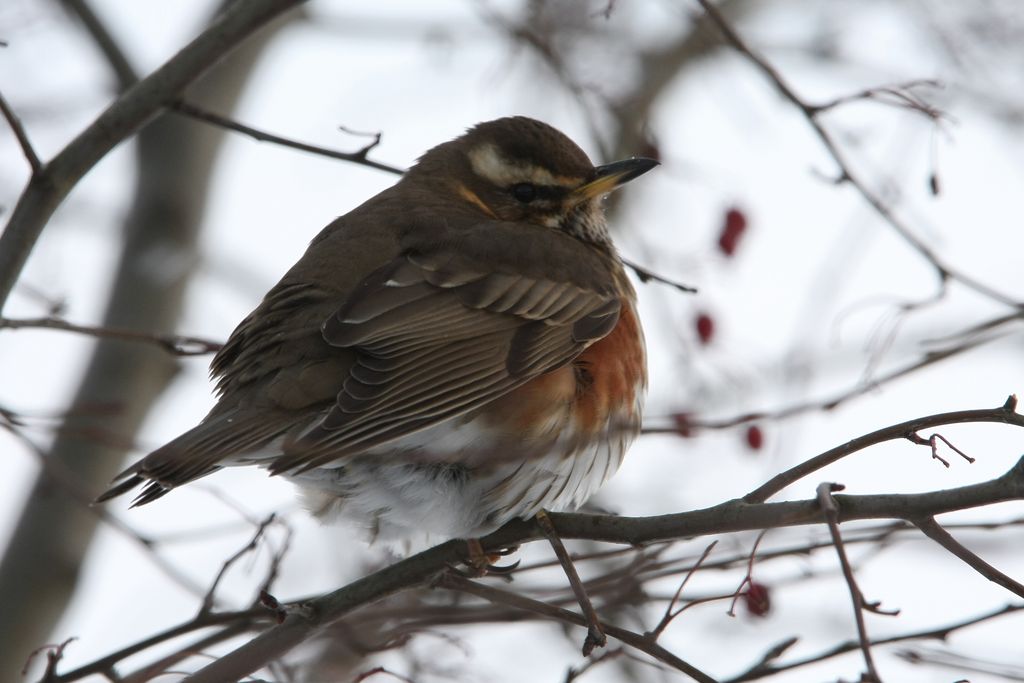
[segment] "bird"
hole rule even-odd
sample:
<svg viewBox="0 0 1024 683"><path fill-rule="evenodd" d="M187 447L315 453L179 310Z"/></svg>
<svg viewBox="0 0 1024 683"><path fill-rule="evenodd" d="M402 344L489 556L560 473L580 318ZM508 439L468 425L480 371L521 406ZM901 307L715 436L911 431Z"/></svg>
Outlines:
<svg viewBox="0 0 1024 683"><path fill-rule="evenodd" d="M310 243L305 253L236 328L210 364L219 400L200 423L121 472L97 501L103 502L142 486L132 506L151 503L172 490L228 466L257 465L296 484L307 510L326 521L342 518L356 524L372 542L403 543L479 538L513 519L579 508L619 467L640 426L647 381L645 342L633 287L610 236L603 201L607 194L658 165L657 160L635 157L596 167L576 143L552 126L529 117L515 116L484 122L424 153L397 183L329 224Z"/></svg>

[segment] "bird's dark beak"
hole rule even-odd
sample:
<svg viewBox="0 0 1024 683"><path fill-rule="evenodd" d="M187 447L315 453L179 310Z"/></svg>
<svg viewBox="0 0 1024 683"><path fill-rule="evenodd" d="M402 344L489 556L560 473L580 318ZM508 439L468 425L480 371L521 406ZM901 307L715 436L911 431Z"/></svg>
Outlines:
<svg viewBox="0 0 1024 683"><path fill-rule="evenodd" d="M661 163L657 160L641 157L630 158L595 167L595 178L574 190L572 194L580 200L589 199L606 194L645 173Z"/></svg>

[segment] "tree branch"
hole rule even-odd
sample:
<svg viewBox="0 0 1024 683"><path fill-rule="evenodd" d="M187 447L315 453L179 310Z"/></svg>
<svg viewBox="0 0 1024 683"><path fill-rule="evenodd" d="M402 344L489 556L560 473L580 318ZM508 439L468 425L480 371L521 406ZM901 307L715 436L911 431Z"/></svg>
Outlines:
<svg viewBox="0 0 1024 683"><path fill-rule="evenodd" d="M819 119L819 115L835 106L836 102L814 105L803 100L774 67L752 49L725 18L712 0L696 0L715 24L728 43L764 74L773 84L783 97L800 110L829 154L835 162L840 172L837 182L850 183L878 215L896 231L902 239L930 263L936 269L942 287L949 278L955 280L978 293L1002 304L1020 308L1022 303L949 266L904 223L892 210L853 170L830 133Z"/></svg>
<svg viewBox="0 0 1024 683"><path fill-rule="evenodd" d="M0 239L0 312L31 251L52 214L79 180L117 144L140 128L164 106L254 31L285 11L300 4L303 0L248 0L233 3L218 16L205 31L156 71L130 88L55 157L34 174L18 201Z"/></svg>
<svg viewBox="0 0 1024 683"><path fill-rule="evenodd" d="M43 168L43 164L34 149L29 139L26 131L21 121L9 105L4 97L0 93L0 111L14 134L30 166L33 176L41 172Z"/></svg>
<svg viewBox="0 0 1024 683"><path fill-rule="evenodd" d="M272 628L187 678L190 683L209 683L242 678L284 654L325 627L356 609L405 590L434 584L449 565L465 561L465 542L453 540L412 556L362 578L331 593L291 608L283 623ZM561 513L551 515L562 537L636 545L702 535L821 523L821 507L816 499L789 502L752 504L737 500L696 511L643 518ZM990 481L947 490L917 494L847 495L834 496L839 503L838 522L866 519L917 519L941 513L1024 498L1024 457L1005 474ZM534 520L515 520L479 541L485 550L495 550L544 538L543 533Z"/></svg>
<svg viewBox="0 0 1024 683"><path fill-rule="evenodd" d="M1000 571L961 544L930 516L925 518L909 520L927 536L967 564L984 577L1023 598L1024 598L1024 585Z"/></svg>
<svg viewBox="0 0 1024 683"><path fill-rule="evenodd" d="M898 439L907 439L912 441L917 432L923 429L944 425L973 422L993 422L1011 424L1024 427L1024 416L1016 412L1016 396L1010 396L1000 408L950 412L922 417L886 427L854 439L807 460L777 475L761 486L743 497L744 502L752 503L764 501L798 480L853 453L883 442Z"/></svg>
<svg viewBox="0 0 1024 683"><path fill-rule="evenodd" d="M87 326L75 324L59 318L49 317L43 318L15 319L0 317L0 329L46 329L66 331L97 338L114 339L155 345L175 356L204 355L217 352L221 348L222 343L198 337L177 335L153 334L124 329L99 326Z"/></svg>
<svg viewBox="0 0 1024 683"><path fill-rule="evenodd" d="M367 158L366 154L375 144L363 148L355 152L343 152L294 140L263 131L208 111L188 102L180 100L169 105L172 111L192 119L246 135L260 142L268 142L289 148L311 153L329 158L350 162L394 174L404 174L403 169Z"/></svg>

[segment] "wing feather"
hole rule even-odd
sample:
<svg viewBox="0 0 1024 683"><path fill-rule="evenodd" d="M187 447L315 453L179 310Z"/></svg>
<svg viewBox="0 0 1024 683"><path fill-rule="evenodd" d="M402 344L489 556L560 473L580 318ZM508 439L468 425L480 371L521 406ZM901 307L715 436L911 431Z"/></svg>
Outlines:
<svg viewBox="0 0 1024 683"><path fill-rule="evenodd" d="M418 253L402 256L370 276L321 328L327 343L356 351L356 357L334 405L321 423L285 443L285 453L270 465L273 472L302 471L381 445L480 407L537 376L568 363L594 341L610 333L617 319L620 304L616 297L571 283L507 272L487 272L458 254L443 251L426 256Z"/></svg>

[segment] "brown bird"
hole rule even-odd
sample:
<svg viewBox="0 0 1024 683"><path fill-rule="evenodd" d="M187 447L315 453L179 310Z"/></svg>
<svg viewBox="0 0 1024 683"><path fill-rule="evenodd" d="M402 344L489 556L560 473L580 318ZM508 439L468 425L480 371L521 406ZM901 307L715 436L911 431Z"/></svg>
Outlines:
<svg viewBox="0 0 1024 683"><path fill-rule="evenodd" d="M311 511L323 518L339 514L364 526L374 538L395 541L476 538L515 518L579 507L616 471L639 427L646 386L645 348L633 290L610 238L602 204L603 195L656 166L655 160L636 158L595 167L581 149L558 130L531 118L511 117L479 124L462 136L431 149L394 185L324 228L305 253L234 332L211 363L220 400L201 423L122 472L100 502L145 484L134 505L149 503L173 489L227 466L255 463L298 484Z"/></svg>

